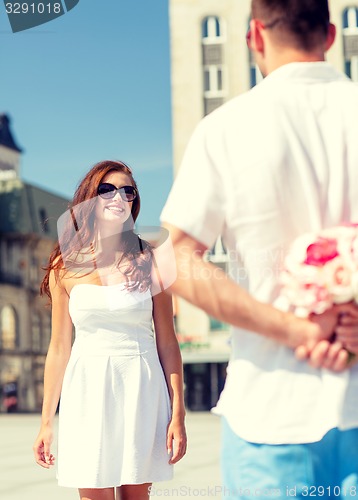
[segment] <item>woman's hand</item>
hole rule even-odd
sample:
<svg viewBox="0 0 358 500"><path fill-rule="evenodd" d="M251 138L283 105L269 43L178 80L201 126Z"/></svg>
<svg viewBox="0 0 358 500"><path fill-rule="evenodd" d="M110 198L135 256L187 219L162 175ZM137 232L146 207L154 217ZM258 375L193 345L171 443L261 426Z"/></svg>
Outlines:
<svg viewBox="0 0 358 500"><path fill-rule="evenodd" d="M175 418L173 417L170 422L168 426L167 433L167 444L168 454L172 455L169 461L170 464L174 464L178 462L186 453L187 441L184 420L183 418Z"/></svg>
<svg viewBox="0 0 358 500"><path fill-rule="evenodd" d="M43 467L48 469L54 464L55 458L53 454L52 455L50 449L53 439L53 433L51 425L42 425L38 436L35 441L33 448L35 459L38 464Z"/></svg>

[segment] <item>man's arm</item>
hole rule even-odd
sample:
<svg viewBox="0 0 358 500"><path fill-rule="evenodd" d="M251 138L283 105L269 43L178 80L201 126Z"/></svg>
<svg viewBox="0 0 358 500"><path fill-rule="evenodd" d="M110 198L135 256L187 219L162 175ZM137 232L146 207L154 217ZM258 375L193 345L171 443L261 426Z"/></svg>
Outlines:
<svg viewBox="0 0 358 500"><path fill-rule="evenodd" d="M222 321L263 335L281 343L293 349L305 345L310 353L319 342L330 338L337 322L337 317L336 313L321 315L317 322L312 322L278 310L272 306L258 301L232 280L224 271L203 259L207 247L176 227L167 223L162 224L170 232L176 260L177 270L177 279L170 288L171 292L180 296L203 310L208 314ZM338 370L345 368L346 360L342 359L334 369ZM172 265L167 261L168 266Z"/></svg>

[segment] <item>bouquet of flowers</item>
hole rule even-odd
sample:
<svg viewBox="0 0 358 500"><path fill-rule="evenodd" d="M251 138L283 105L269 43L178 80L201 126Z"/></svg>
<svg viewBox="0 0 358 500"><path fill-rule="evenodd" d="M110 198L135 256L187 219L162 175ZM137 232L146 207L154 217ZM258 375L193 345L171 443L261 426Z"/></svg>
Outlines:
<svg viewBox="0 0 358 500"><path fill-rule="evenodd" d="M305 317L312 313L320 314L335 304L339 304L355 300L358 304L358 225L340 226L322 230L317 233L304 234L295 240L286 257L283 270L280 276L281 294L276 303L277 307L286 310L294 308L293 312L297 315Z"/></svg>

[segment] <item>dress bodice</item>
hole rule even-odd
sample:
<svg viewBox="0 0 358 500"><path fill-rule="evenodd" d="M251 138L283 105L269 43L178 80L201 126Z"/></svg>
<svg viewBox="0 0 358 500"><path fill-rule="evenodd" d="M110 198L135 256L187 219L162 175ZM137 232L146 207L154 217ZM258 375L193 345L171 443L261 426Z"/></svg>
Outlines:
<svg viewBox="0 0 358 500"><path fill-rule="evenodd" d="M103 351L118 349L121 354L132 353L135 349L138 353L154 347L154 338L152 324L152 300L150 291L141 292L137 290L131 291L127 290L124 283L106 286L80 283L75 285L71 290L69 304L69 312L75 328L76 336L74 348L82 351L103 353Z"/></svg>

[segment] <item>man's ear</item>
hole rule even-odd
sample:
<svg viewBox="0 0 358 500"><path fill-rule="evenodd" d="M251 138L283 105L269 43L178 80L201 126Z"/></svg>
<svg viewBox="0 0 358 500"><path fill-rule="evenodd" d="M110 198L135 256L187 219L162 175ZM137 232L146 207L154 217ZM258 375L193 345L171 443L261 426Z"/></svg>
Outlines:
<svg viewBox="0 0 358 500"><path fill-rule="evenodd" d="M336 36L336 27L334 24L330 23L329 24L328 31L326 39L325 47L325 51L328 51L333 44L335 40Z"/></svg>
<svg viewBox="0 0 358 500"><path fill-rule="evenodd" d="M251 19L250 23L251 37L251 46L253 51L263 54L264 52L264 42L261 31L262 30L262 26L260 21L256 19Z"/></svg>

